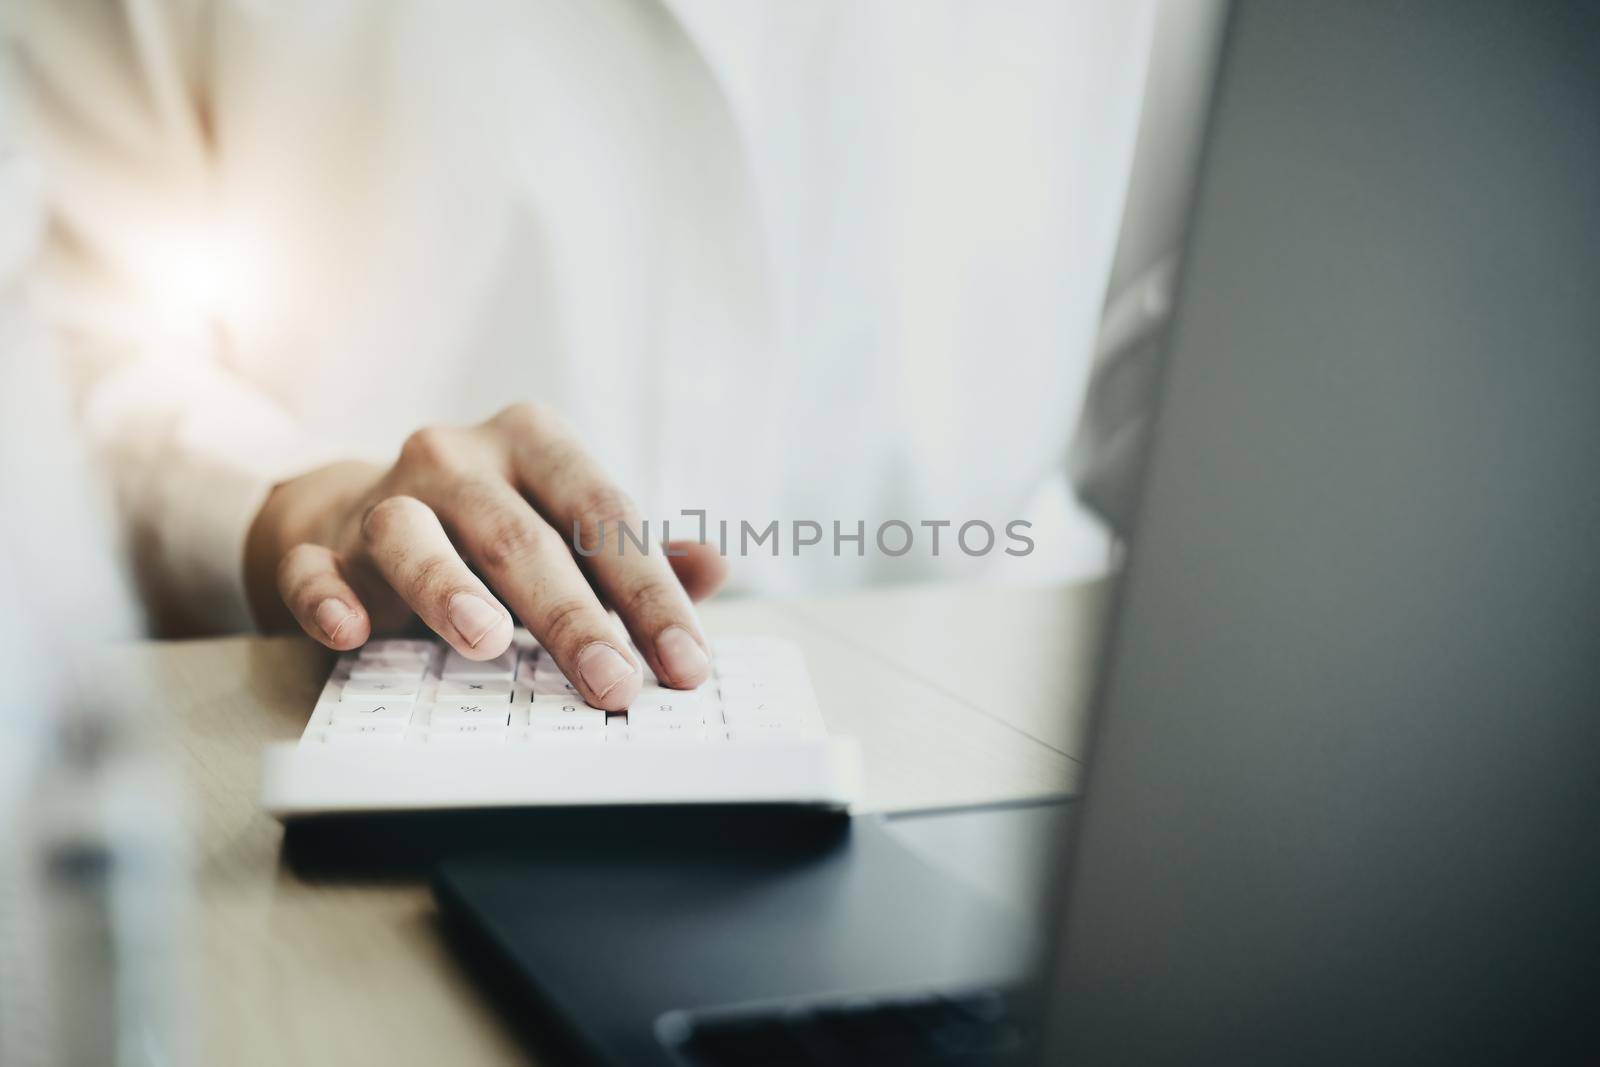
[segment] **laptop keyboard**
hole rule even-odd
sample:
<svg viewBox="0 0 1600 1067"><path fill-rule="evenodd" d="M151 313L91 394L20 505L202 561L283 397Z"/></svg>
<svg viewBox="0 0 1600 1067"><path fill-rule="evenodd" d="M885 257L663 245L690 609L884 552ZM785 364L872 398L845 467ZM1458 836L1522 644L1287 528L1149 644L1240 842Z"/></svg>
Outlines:
<svg viewBox="0 0 1600 1067"><path fill-rule="evenodd" d="M519 631L511 649L489 661L470 661L439 641L427 639L376 640L338 660L303 735L301 744L368 747L429 745L473 748L630 743L697 745L785 739L824 734L809 683L795 649L789 643L766 637L731 637L714 643L713 677L695 691L667 689L645 668L645 685L626 712L606 712L589 707L547 653L524 631Z"/></svg>
<svg viewBox="0 0 1600 1067"><path fill-rule="evenodd" d="M1015 999L994 991L958 997L933 996L787 1006L769 1011L737 1011L668 1015L657 1027L663 1041L694 1067L729 1067L752 1064L788 1067L807 1065L974 1065L997 1066L1029 1063L1030 1049Z"/></svg>

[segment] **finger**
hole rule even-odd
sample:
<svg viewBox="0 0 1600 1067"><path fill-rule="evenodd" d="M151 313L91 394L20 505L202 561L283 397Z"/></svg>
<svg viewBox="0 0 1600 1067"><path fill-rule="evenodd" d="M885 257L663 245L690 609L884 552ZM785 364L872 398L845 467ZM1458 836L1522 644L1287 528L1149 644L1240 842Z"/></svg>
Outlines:
<svg viewBox="0 0 1600 1067"><path fill-rule="evenodd" d="M726 559L714 546L696 541L672 541L665 544L665 553L669 564L689 597L697 602L708 598L720 589L727 580L729 569Z"/></svg>
<svg viewBox="0 0 1600 1067"><path fill-rule="evenodd" d="M575 562L565 542L509 483L499 480L460 482L450 496L437 504L463 550L583 694L589 705L611 711L625 710L638 694L643 677L610 618Z"/></svg>
<svg viewBox="0 0 1600 1067"><path fill-rule="evenodd" d="M371 621L360 599L344 576L341 561L333 551L321 545L299 544L282 556L276 574L276 586L285 604L308 635L331 649L345 651L363 645L371 634Z"/></svg>
<svg viewBox="0 0 1600 1067"><path fill-rule="evenodd" d="M384 499L368 511L361 526L367 554L387 582L427 626L451 644L462 655L475 660L490 659L504 652L511 642L513 624L510 616L480 579L463 562L432 509L414 497L395 496Z"/></svg>
<svg viewBox="0 0 1600 1067"><path fill-rule="evenodd" d="M661 551L650 546L646 530L633 505L560 421L531 411L513 425L513 466L522 489L563 536L572 536L583 565L608 603L615 609L658 678L668 686L693 689L711 676L709 654L690 599Z"/></svg>

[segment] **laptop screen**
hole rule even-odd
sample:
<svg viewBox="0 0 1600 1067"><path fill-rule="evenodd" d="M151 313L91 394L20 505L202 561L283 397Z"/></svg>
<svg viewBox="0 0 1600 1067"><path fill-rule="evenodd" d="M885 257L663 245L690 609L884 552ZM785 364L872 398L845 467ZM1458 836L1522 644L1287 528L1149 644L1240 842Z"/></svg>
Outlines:
<svg viewBox="0 0 1600 1067"><path fill-rule="evenodd" d="M1597 975L1596 903L1600 894L1600 513L1600 7L1582 3L1238 3L1227 30L1153 443L1101 687L1086 793L1067 861L1048 1063L1519 1061L1583 1049Z"/></svg>

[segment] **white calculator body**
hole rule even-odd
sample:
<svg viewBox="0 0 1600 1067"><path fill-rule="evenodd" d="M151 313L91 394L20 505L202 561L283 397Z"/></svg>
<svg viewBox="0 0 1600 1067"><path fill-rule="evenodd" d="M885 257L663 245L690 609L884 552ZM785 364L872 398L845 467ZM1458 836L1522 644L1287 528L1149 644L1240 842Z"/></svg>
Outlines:
<svg viewBox="0 0 1600 1067"><path fill-rule="evenodd" d="M264 764L262 805L280 819L339 813L523 807L664 804L786 804L845 809L859 791L859 754L852 739L827 735L801 654L793 643L769 637L731 637L713 643L713 677L697 691L667 690L647 672L640 696L624 713L590 709L531 636L520 629L510 650L492 661L469 661L437 640L381 639L340 657L298 742L268 746Z"/></svg>

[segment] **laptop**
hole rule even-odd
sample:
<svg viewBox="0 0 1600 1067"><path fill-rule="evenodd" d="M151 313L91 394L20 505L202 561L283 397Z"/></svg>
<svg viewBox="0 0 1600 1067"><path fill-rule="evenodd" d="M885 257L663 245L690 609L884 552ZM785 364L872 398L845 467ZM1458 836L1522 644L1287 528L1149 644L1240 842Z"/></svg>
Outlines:
<svg viewBox="0 0 1600 1067"><path fill-rule="evenodd" d="M1059 855L1038 885L1042 909L1003 900L914 842L916 817L809 822L779 834L737 811L685 834L637 821L629 834L445 861L435 879L443 916L506 1013L602 1062L623 1064L832 1063L1593 1063L1600 1055L1600 405L1600 5L1550 0L1289 3L1239 2L1227 27L1135 529L1101 663L1086 783L1078 802L925 815L922 830L963 819Z"/></svg>

